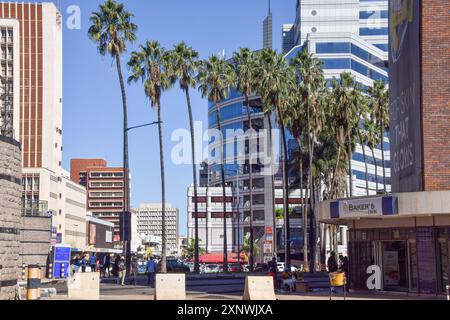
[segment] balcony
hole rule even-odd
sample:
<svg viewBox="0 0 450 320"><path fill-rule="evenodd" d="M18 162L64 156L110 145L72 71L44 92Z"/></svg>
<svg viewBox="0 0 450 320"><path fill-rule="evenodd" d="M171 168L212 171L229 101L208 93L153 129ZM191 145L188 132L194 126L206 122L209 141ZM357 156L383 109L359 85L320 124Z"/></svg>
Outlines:
<svg viewBox="0 0 450 320"><path fill-rule="evenodd" d="M27 202L23 201L22 204L22 216L27 217L48 217L50 216L48 210L48 202L46 201L35 201Z"/></svg>

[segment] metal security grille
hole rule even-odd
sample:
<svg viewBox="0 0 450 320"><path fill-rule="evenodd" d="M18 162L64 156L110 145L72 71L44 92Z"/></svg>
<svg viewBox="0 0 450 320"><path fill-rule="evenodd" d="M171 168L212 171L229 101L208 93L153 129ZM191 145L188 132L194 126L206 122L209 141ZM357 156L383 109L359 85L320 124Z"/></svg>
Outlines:
<svg viewBox="0 0 450 320"><path fill-rule="evenodd" d="M12 90L13 84L13 28L2 27L0 30L0 99L0 135L9 137L13 137L14 133L13 128L13 94Z"/></svg>

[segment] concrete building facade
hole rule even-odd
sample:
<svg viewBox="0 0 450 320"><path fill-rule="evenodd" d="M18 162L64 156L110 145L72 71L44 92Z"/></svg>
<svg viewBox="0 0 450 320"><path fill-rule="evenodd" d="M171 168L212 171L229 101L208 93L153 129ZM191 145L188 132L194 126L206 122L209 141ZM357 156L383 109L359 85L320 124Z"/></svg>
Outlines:
<svg viewBox="0 0 450 320"><path fill-rule="evenodd" d="M137 215L137 232L146 236L155 236L162 237L162 205L157 203L149 203L147 204L142 204L137 208L133 210ZM178 243L179 221L179 209L172 207L171 203L166 203L165 210L166 252L169 257L177 253Z"/></svg>
<svg viewBox="0 0 450 320"><path fill-rule="evenodd" d="M114 238L115 242L120 241L120 217L124 209L123 204L124 189L123 178L123 168L111 168L107 166L107 162L102 159L71 159L71 171L70 176L72 181L85 187L87 192L86 201L86 207L89 212L92 212L95 217L114 223L115 227Z"/></svg>

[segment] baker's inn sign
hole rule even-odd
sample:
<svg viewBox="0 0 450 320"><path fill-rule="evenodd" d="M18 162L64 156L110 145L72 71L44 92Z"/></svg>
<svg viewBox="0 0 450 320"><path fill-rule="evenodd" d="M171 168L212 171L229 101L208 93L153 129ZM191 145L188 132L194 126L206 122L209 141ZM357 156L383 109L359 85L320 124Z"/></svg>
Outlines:
<svg viewBox="0 0 450 320"><path fill-rule="evenodd" d="M357 199L334 201L330 202L330 215L332 219L341 218L375 217L384 216L397 215L398 211L397 198L392 196L383 196L385 197L380 197Z"/></svg>

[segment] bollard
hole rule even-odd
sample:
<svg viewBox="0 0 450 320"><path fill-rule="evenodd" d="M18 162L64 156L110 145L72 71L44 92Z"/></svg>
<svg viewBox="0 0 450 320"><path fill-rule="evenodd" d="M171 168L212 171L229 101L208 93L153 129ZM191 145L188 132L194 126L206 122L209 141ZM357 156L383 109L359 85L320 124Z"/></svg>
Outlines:
<svg viewBox="0 0 450 320"><path fill-rule="evenodd" d="M26 265L24 262L22 265L22 281L25 281L26 277Z"/></svg>
<svg viewBox="0 0 450 320"><path fill-rule="evenodd" d="M53 277L53 264L50 263L48 266L48 279L52 279Z"/></svg>
<svg viewBox="0 0 450 320"><path fill-rule="evenodd" d="M65 278L65 265L63 264L61 264L61 268L60 269L61 273L60 278L63 279Z"/></svg>
<svg viewBox="0 0 450 320"><path fill-rule="evenodd" d="M26 296L27 300L40 300L41 275L40 272L41 270L39 266L35 265L29 265L28 268L28 277L27 288L27 292Z"/></svg>
<svg viewBox="0 0 450 320"><path fill-rule="evenodd" d="M447 300L450 301L450 285L446 285L447 296Z"/></svg>

